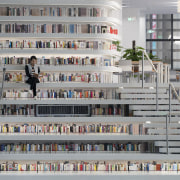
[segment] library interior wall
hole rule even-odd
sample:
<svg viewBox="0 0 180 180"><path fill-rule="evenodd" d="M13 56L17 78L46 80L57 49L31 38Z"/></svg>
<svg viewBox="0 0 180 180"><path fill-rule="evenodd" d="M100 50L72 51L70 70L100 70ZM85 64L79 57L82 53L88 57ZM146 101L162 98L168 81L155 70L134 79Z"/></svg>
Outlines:
<svg viewBox="0 0 180 180"><path fill-rule="evenodd" d="M131 48L132 46L132 41L134 40L136 41L136 45L141 47L146 48L146 23L145 14L141 13L140 10L141 9L131 8L123 8L122 15L122 43L121 43L124 48ZM136 19L133 21L128 21L129 16Z"/></svg>

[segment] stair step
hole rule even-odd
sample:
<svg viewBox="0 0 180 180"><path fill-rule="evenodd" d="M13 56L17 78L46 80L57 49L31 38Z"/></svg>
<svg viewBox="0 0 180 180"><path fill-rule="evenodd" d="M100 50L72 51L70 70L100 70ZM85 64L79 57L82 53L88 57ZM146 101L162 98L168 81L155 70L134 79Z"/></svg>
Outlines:
<svg viewBox="0 0 180 180"><path fill-rule="evenodd" d="M156 94L156 89L149 89L135 88L130 88L126 89L127 88L124 89L120 89L117 91L123 94L127 94L130 93L128 94L135 93L145 93L148 94L146 93L152 94ZM167 89L163 88L164 89L158 89L158 93L164 94L167 93Z"/></svg>
<svg viewBox="0 0 180 180"><path fill-rule="evenodd" d="M134 111L133 114L135 116L165 116L169 114L169 111ZM180 111L171 111L172 114L175 114L180 116Z"/></svg>
<svg viewBox="0 0 180 180"><path fill-rule="evenodd" d="M130 105L129 108L131 110L156 110L156 105ZM169 105L162 105L158 107L158 110L167 110L168 112L169 108ZM172 105L171 108L171 110L176 110L180 111L180 106L174 105Z"/></svg>
<svg viewBox="0 0 180 180"><path fill-rule="evenodd" d="M141 99L145 98L145 99L149 98L154 99L156 98L156 94L121 94L121 99L132 99L137 98ZM169 99L169 95L167 94L159 94L158 96L158 100L159 98L164 99Z"/></svg>
<svg viewBox="0 0 180 180"><path fill-rule="evenodd" d="M168 144L169 146L174 147L172 146L178 147L179 146L180 148L180 141L169 141ZM155 141L154 145L157 146L161 147L165 147L166 145L166 141Z"/></svg>
<svg viewBox="0 0 180 180"><path fill-rule="evenodd" d="M152 134L153 135L154 134L161 135L165 134L164 135L166 134L166 129L148 129L148 134L151 135ZM180 134L180 129L168 129L168 135L179 134Z"/></svg>
<svg viewBox="0 0 180 180"><path fill-rule="evenodd" d="M168 148L168 153L180 153L180 148ZM162 153L166 153L167 151L167 149L165 148L159 148L159 152Z"/></svg>
<svg viewBox="0 0 180 180"><path fill-rule="evenodd" d="M149 128L159 128L164 129L162 128L166 129L166 122L162 123L158 123L144 124L144 127ZM178 123L171 123L169 124L168 125L168 129L171 128L180 128L180 124Z"/></svg>

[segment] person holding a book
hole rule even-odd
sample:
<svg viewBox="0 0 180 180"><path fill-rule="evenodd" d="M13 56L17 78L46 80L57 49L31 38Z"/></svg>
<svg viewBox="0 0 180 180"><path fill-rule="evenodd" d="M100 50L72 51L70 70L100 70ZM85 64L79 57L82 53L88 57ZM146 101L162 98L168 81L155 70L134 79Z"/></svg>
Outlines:
<svg viewBox="0 0 180 180"><path fill-rule="evenodd" d="M38 78L40 74L40 69L36 64L36 60L37 60L36 56L31 56L30 60L30 64L27 64L25 67L25 71L26 75L25 80L26 83L30 84L30 90L33 90L33 97L36 99L37 98L36 93L36 83L39 83L40 82Z"/></svg>

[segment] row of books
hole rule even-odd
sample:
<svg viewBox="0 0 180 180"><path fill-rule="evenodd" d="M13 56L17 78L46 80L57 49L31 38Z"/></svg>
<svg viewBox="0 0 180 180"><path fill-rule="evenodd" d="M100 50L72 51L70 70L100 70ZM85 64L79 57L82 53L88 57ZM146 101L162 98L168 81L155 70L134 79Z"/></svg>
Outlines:
<svg viewBox="0 0 180 180"><path fill-rule="evenodd" d="M37 58L37 64L40 65L86 65L103 66L111 66L114 64L112 59L110 59L102 57L93 57L93 58L88 56L84 57L73 56L69 57L52 57L48 58L44 56L41 58ZM12 57L6 56L8 57L0 57L0 65L12 64L13 65L22 65L29 64L30 62L30 58L28 57L18 57L14 56Z"/></svg>
<svg viewBox="0 0 180 180"><path fill-rule="evenodd" d="M10 104L12 105L0 105L0 115L10 115L14 116L12 115L27 116L25 115L30 116L34 116L35 114L35 106L33 105L27 105L29 104L23 105L14 105Z"/></svg>
<svg viewBox="0 0 180 180"><path fill-rule="evenodd" d="M108 13L108 11L106 8L102 8L88 7L89 8L83 7L44 7L37 8L29 7L0 7L0 16L68 16L75 17L79 16L80 17L84 16L91 17L107 17Z"/></svg>
<svg viewBox="0 0 180 180"><path fill-rule="evenodd" d="M88 124L84 125L76 124L28 124L14 125L8 124L0 125L0 133L28 133L47 134L51 133L56 134L74 134L78 133L83 134L95 133L99 134L104 133L110 133L130 135L144 135L147 133L147 129L145 128L143 124L117 124L109 125L111 124L102 125L101 123L97 124Z"/></svg>
<svg viewBox="0 0 180 180"><path fill-rule="evenodd" d="M61 73L55 72L57 73L48 73L42 72L41 75L43 75L39 77L40 82L44 83L53 82L83 82L87 83L91 82L106 83L112 83L112 78L111 73L106 72L98 73ZM9 72L5 74L5 81L12 82L24 82L25 76L25 72Z"/></svg>
<svg viewBox="0 0 180 180"><path fill-rule="evenodd" d="M43 48L60 49L64 48L73 49L88 49L111 50L115 50L116 48L116 46L110 42L106 41L91 41L81 40L77 41L71 40L73 41L69 41L61 40L63 41L57 40L44 40L38 41L32 40L28 40L14 41L7 40L3 41L0 41L0 48L37 48L35 49Z"/></svg>
<svg viewBox="0 0 180 180"><path fill-rule="evenodd" d="M60 89L59 92L57 91L52 90L48 91L42 90L37 93L37 97L42 98L105 98L105 92L101 90L100 91L98 90L84 90L80 89L74 90L66 90Z"/></svg>
<svg viewBox="0 0 180 180"><path fill-rule="evenodd" d="M111 107L96 108L92 108L92 115L120 115L118 116L123 115L123 108L122 110L120 106L114 107L116 106L109 106Z"/></svg>
<svg viewBox="0 0 180 180"><path fill-rule="evenodd" d="M177 171L175 172L180 171L180 163L178 162L155 162L157 161L151 162L139 162L137 161L133 162L127 161L129 162L123 162L119 161L113 162L105 162L107 161L101 162L97 161L93 162L78 161L74 162L69 161L61 162L56 161L54 162L40 162L39 161L34 163L30 162L24 163L26 162L18 162L20 163L14 162L9 162L1 163L0 166L0 171L47 171L52 172L59 171L63 172L64 171L72 172L79 171L101 171L99 172L104 171L108 172L115 171L163 171Z"/></svg>
<svg viewBox="0 0 180 180"><path fill-rule="evenodd" d="M101 104L93 104L91 107L91 114L94 115L124 115L125 108L124 105L118 104L109 104L105 105Z"/></svg>
<svg viewBox="0 0 180 180"><path fill-rule="evenodd" d="M15 105L0 105L0 115L24 116L36 116L35 110L35 106L33 105L27 105L29 104L23 105L17 105L13 104ZM123 114L124 109L122 105L93 105L91 109L91 115L123 115L124 113Z"/></svg>
<svg viewBox="0 0 180 180"><path fill-rule="evenodd" d="M66 90L62 89L58 90L54 90L50 89L52 90L38 90L37 94L37 98L103 98L104 100L105 96L105 92L101 90L81 90L83 89ZM3 97L6 98L29 98L33 97L33 93L28 91L29 90L7 90L3 92Z"/></svg>
<svg viewBox="0 0 180 180"><path fill-rule="evenodd" d="M0 24L0 33L56 33L77 34L85 33L94 34L99 34L104 33L118 35L118 29L117 29L114 27L106 25L96 24L19 24L16 23L12 24Z"/></svg>
<svg viewBox="0 0 180 180"><path fill-rule="evenodd" d="M129 143L125 144L118 143L112 144L107 143L103 144L61 144L57 143L51 144L52 143L40 144L17 144L11 143L13 144L0 144L0 152L19 152L17 153L24 152L59 152L78 151L102 151L115 152L124 151L122 152L131 151L135 151L137 152L144 151L147 147L145 143L143 144L140 143L136 144Z"/></svg>

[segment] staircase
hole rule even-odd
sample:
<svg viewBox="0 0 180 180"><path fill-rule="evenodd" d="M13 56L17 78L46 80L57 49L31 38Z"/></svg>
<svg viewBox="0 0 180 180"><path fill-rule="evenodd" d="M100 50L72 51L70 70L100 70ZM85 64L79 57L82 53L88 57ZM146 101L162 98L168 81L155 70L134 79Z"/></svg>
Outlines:
<svg viewBox="0 0 180 180"><path fill-rule="evenodd" d="M180 136L180 98L177 93L172 83L167 83L163 85L161 84L155 84L159 86L157 92L155 87L149 87L146 85L141 87L143 88L132 86L134 88L130 88L130 86L126 86L126 88L119 89L119 93L121 94L121 99L124 101L129 101L129 115L141 119L145 119L146 122L142 125L146 128L146 135L157 135L157 141L154 141L155 150L156 148L159 153L180 153L180 140L179 142ZM149 57L145 51L143 51L144 55L146 56L154 71L154 72L158 73L158 71L152 63ZM172 82L175 82L171 75L169 80L173 79ZM158 137L165 137L162 140Z"/></svg>

